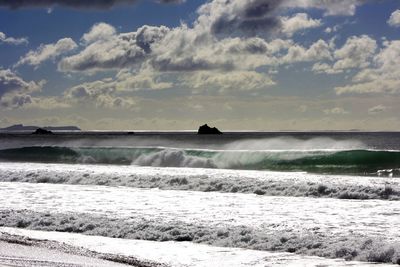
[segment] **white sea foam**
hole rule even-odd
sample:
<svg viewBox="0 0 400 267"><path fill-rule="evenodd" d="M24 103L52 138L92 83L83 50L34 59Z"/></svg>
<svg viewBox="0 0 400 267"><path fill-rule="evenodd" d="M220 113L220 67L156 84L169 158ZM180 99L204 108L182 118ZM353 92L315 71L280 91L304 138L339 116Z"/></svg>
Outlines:
<svg viewBox="0 0 400 267"><path fill-rule="evenodd" d="M120 218L131 218L135 220L139 217L148 220L158 218L166 222L176 220L187 223L198 223L204 225L250 225L256 227L265 227L269 231L272 226L284 229L297 229L294 231L311 231L317 227L319 232L345 234L351 232L355 235L378 236L391 240L400 241L400 233L397 228L400 217L400 207L396 201L368 200L370 201L327 199L258 196L247 194L216 193L212 192L173 191L165 190L118 187L63 185L16 183L10 183L2 182L0 189L0 200L3 209L9 208L15 210L27 209L39 212L80 213L89 213ZM206 212L210 216L203 216Z"/></svg>
<svg viewBox="0 0 400 267"><path fill-rule="evenodd" d="M247 194L211 193L118 187L37 184L15 183L0 183L0 198L1 208L0 225L26 227L34 229L82 232L95 235L164 241L173 240L187 240L221 246L251 248L266 250L294 251L304 254L373 261L400 262L400 234L397 228L400 217L400 208L397 202L376 200L363 201L349 200L259 196Z"/></svg>
<svg viewBox="0 0 400 267"><path fill-rule="evenodd" d="M140 260L152 261L178 267L188 266L199 267L207 267L211 266L228 267L234 266L241 267L249 266L254 267L277 266L297 267L340 266L393 266L382 264L383 265L369 264L364 262L346 261L339 259L329 259L318 257L297 255L292 253L285 253L260 251L243 249L214 247L186 242L158 242L138 240L131 240L93 236L89 236L78 234L26 230L0 227L0 232L40 240L49 240L87 249L100 253L110 253L116 255L122 255L136 258Z"/></svg>
<svg viewBox="0 0 400 267"><path fill-rule="evenodd" d="M68 164L12 163L0 163L0 181L11 181L20 182L100 185L183 190L254 193L268 195L325 197L362 199L400 199L400 179L394 178L319 175L296 172L274 172L191 168L169 168L124 166Z"/></svg>

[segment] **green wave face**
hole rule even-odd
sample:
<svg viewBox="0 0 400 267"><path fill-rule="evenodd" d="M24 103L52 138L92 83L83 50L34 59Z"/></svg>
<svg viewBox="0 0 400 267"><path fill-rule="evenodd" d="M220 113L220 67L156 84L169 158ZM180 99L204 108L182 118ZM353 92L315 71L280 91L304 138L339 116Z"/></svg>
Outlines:
<svg viewBox="0 0 400 267"><path fill-rule="evenodd" d="M30 162L59 163L111 164L118 165L131 165L169 167L190 167L251 170L294 171L302 171L318 173L339 174L377 175L382 174L397 175L400 167L400 152L394 151L351 150L343 151L235 151L185 150L178 149L145 147L139 148L80 147L74 148L60 147L26 147L12 149L0 150L0 160L5 161Z"/></svg>

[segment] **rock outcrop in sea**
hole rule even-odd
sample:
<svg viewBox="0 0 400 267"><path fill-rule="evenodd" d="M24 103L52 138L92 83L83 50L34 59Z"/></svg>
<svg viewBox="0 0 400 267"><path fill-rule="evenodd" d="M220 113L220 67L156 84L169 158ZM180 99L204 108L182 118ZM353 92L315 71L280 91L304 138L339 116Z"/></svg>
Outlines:
<svg viewBox="0 0 400 267"><path fill-rule="evenodd" d="M39 135L48 135L55 134L52 131L40 128L36 129L32 134Z"/></svg>
<svg viewBox="0 0 400 267"><path fill-rule="evenodd" d="M220 131L215 127L212 128L210 127L206 124L205 124L201 126L200 126L198 130L198 134L222 134L222 132Z"/></svg>

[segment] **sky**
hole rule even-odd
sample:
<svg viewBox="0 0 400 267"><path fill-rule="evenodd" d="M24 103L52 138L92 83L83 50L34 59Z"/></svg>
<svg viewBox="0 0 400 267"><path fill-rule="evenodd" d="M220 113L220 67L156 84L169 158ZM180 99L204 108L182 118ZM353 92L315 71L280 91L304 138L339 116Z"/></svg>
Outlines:
<svg viewBox="0 0 400 267"><path fill-rule="evenodd" d="M208 123L222 130L253 130L264 131L287 130L400 130L400 0L148 0L0 0L0 128L15 124L47 126L76 125L86 130L196 130L200 124Z"/></svg>

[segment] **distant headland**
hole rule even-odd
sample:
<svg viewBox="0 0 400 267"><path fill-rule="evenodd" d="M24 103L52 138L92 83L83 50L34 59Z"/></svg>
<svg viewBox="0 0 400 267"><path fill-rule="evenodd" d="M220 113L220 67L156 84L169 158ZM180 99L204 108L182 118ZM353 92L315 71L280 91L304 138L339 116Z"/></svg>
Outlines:
<svg viewBox="0 0 400 267"><path fill-rule="evenodd" d="M3 128L0 128L0 131L8 131L12 132L19 131L35 131L39 129L43 129L49 131L81 131L81 129L79 127L75 126L48 126L44 127L34 126L26 126L22 124L18 124Z"/></svg>

